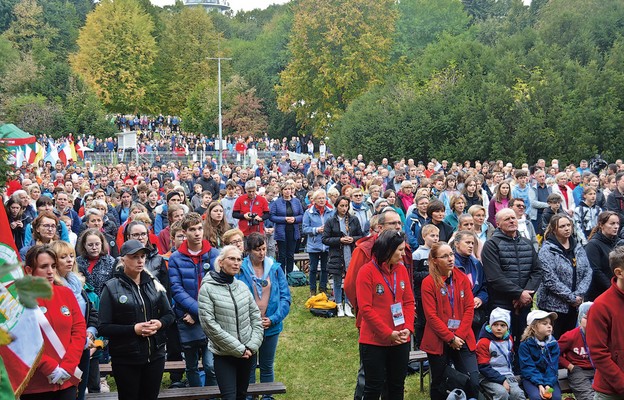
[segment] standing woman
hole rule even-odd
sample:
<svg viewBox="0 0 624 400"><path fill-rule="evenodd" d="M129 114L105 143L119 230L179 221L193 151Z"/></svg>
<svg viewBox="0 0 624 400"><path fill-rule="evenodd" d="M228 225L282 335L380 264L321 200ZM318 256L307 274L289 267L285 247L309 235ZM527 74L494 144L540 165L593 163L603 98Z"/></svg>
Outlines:
<svg viewBox="0 0 624 400"><path fill-rule="evenodd" d="M621 243L617 235L619 231L620 225L619 215L612 211L605 211L600 214L598 218L598 224L594 229L590 235L588 244L584 247L592 269L592 280L586 296L588 301L593 301L600 295L610 287L612 279L614 275L609 265L609 254L615 247Z"/></svg>
<svg viewBox="0 0 624 400"><path fill-rule="evenodd" d="M20 203L11 196L4 205L10 226L12 235L17 249L21 249L24 245L25 231L25 225L23 219L24 213Z"/></svg>
<svg viewBox="0 0 624 400"><path fill-rule="evenodd" d="M24 244L20 251L21 258L24 259L27 252L33 245L48 245L58 238L57 226L59 225L59 219L50 211L43 212L39 212L39 215L35 218L31 224L32 226L32 239L30 244Z"/></svg>
<svg viewBox="0 0 624 400"><path fill-rule="evenodd" d="M320 276L319 291L327 293L327 288L328 276L327 272L328 252L329 248L322 241L325 221L333 216L334 210L327 205L326 193L322 188L314 192L312 198L313 204L304 214L302 227L303 233L307 235L307 240L306 251L309 255L310 261L309 273L310 289L310 295L313 296L317 294L317 273L320 262Z"/></svg>
<svg viewBox="0 0 624 400"><path fill-rule="evenodd" d="M462 192L463 195L466 200L466 209L468 209L474 205L478 205L483 206L484 201L479 189L480 187L478 179L474 177L470 177L466 179Z"/></svg>
<svg viewBox="0 0 624 400"><path fill-rule="evenodd" d="M260 382L274 382L274 363L279 334L283 329L283 321L289 313L291 301L291 296L286 277L279 263L266 256L267 249L265 235L255 232L247 236L246 247L248 255L243 261L241 270L237 278L245 283L253 295L261 314L264 331L264 339L258 351L258 363L260 370ZM250 383L256 383L255 370L251 370Z"/></svg>
<svg viewBox="0 0 624 400"><path fill-rule="evenodd" d="M477 398L479 393L479 375L475 351L476 343L472 327L474 312L474 301L470 279L454 265L455 258L454 253L450 246L443 242L438 242L432 246L429 257L429 275L422 282L422 295L423 307L427 323L420 348L426 352L429 360L431 373L430 396L433 400L447 399L446 389L452 390L456 388L464 390L468 398ZM451 361L457 371L467 375L468 379L464 387L453 387L447 388L444 384Z"/></svg>
<svg viewBox="0 0 624 400"><path fill-rule="evenodd" d="M144 270L147 250L138 240L129 240L121 246L120 269L116 270L114 278L105 283L101 296L100 311L100 333L109 338L109 350L111 357L112 369L120 400L141 399L149 400L158 398L165 362L166 328L173 323L174 319L164 287L151 275Z"/></svg>
<svg viewBox="0 0 624 400"><path fill-rule="evenodd" d="M220 249L226 245L223 242L223 234L230 229L229 225L226 220L223 206L218 201L214 201L209 204L206 214L205 212L204 231L204 238L209 241L212 247Z"/></svg>
<svg viewBox="0 0 624 400"><path fill-rule="evenodd" d="M438 198L444 204L445 208L445 215L447 216L453 213L451 205L451 201L454 196L461 195L457 187L457 177L454 175L449 175L445 178L444 185L444 191L440 194Z"/></svg>
<svg viewBox="0 0 624 400"><path fill-rule="evenodd" d="M511 198L511 192L510 185L508 181L501 182L495 187L493 197L490 202L488 208L488 221L495 227L497 226L495 217L498 212L502 209L509 207L509 202Z"/></svg>
<svg viewBox="0 0 624 400"><path fill-rule="evenodd" d="M338 306L338 316L342 317L346 315L350 317L354 317L348 299L343 299L342 286L343 276L348 268L352 253L358 240L364 236L358 219L349 215L350 200L344 196L339 196L335 203L335 212L333 216L325 221L323 232L322 243L329 247L328 262L328 272L332 274L334 298Z"/></svg>
<svg viewBox="0 0 624 400"><path fill-rule="evenodd" d="M82 372L84 377L78 386L78 392L77 399L80 400L84 399L87 386L87 378L89 375L90 346L98 335L97 327L98 325L98 312L95 306L88 297L87 292L83 289L84 283L84 278L79 273L77 267L75 250L71 245L64 241L53 241L50 247L58 257L56 259L57 263L56 274L57 280L61 285L69 288L74 294L86 323L86 335L87 339L84 348L79 367Z"/></svg>
<svg viewBox="0 0 624 400"><path fill-rule="evenodd" d="M38 298L38 313L42 313L39 324L44 332L44 345L39 364L27 386L20 398L24 400L39 400L43 399L66 400L75 400L77 396L77 389L82 373L78 368L86 341L86 324L75 296L69 288L62 286L55 282L56 254L48 245L33 245L26 254L24 270L26 274L46 279L52 287L52 297L48 299ZM58 340L51 341L53 337Z"/></svg>
<svg viewBox="0 0 624 400"><path fill-rule="evenodd" d="M406 247L404 233L394 230L384 230L372 246L372 260L360 268L356 280L358 309L361 314L361 322L359 339L360 355L365 377L364 399L379 399L385 385L387 389L387 397L391 399L404 399L404 385L409 357L410 339L414 329L414 295L409 283L411 279L406 267L402 262Z"/></svg>
<svg viewBox="0 0 624 400"><path fill-rule="evenodd" d="M558 214L552 217L544 235L544 242L538 254L539 259L543 272L543 279L537 294L538 301L537 305L539 309L551 312L556 312L558 316L557 322L553 329L553 334L557 339L564 333L576 327L579 306L583 302L592 279L591 267L584 248L576 240L573 235L573 223L571 218L565 214Z"/></svg>
<svg viewBox="0 0 624 400"><path fill-rule="evenodd" d="M170 287L168 269L165 259L158 253L158 249L149 240L149 229L142 221L132 220L126 227L124 237L124 242L131 240L138 240L146 249L145 269L159 281L167 291L167 293L170 293Z"/></svg>
<svg viewBox="0 0 624 400"><path fill-rule="evenodd" d="M255 356L262 343L264 333L260 311L250 292L244 283L233 278L240 272L242 261L242 253L236 246L228 245L223 248L216 261L218 268L209 272L203 280L198 299L200 324L209 339L209 349L214 354L215 372L221 395L222 400L244 400L246 397L250 374L254 369Z"/></svg>
<svg viewBox="0 0 624 400"><path fill-rule="evenodd" d="M450 200L450 205L451 213L445 216L444 221L452 227L455 232L458 227L459 221L459 217L465 212L466 206L466 202L462 195L454 195Z"/></svg>
<svg viewBox="0 0 624 400"><path fill-rule="evenodd" d="M293 196L293 182L289 180L282 185L281 190L281 196L274 200L270 205L270 219L275 225L275 231L274 236L277 243L278 251L278 261L282 266L286 274L292 272L294 265L294 256L300 236L300 225L303 219L303 209L299 199Z"/></svg>
<svg viewBox="0 0 624 400"><path fill-rule="evenodd" d="M397 204L397 196L394 190L390 189L389 189L384 192L382 197L388 200L388 202L389 206L393 208L399 215L401 219L401 223L404 224L406 219L405 213L403 211Z"/></svg>
<svg viewBox="0 0 624 400"><path fill-rule="evenodd" d="M101 297L101 292L104 285L107 281L113 277L113 272L116 260L108 254L108 245L102 233L96 229L88 229L82 233L77 243L76 250L78 255L77 262L80 271L85 277L87 283L93 286L96 295Z"/></svg>

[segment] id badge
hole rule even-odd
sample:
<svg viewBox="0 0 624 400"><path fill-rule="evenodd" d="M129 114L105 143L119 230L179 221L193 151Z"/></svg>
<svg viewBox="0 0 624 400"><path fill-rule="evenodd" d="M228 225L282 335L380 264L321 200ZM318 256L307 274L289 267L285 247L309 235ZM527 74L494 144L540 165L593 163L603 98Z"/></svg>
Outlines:
<svg viewBox="0 0 624 400"><path fill-rule="evenodd" d="M456 330L459 328L460 324L461 321L456 319L449 319L447 325L450 330Z"/></svg>
<svg viewBox="0 0 624 400"><path fill-rule="evenodd" d="M405 320L404 315L402 309L402 304L400 303L396 303L391 305L391 311L393 319L394 325L394 326L398 326L404 324Z"/></svg>

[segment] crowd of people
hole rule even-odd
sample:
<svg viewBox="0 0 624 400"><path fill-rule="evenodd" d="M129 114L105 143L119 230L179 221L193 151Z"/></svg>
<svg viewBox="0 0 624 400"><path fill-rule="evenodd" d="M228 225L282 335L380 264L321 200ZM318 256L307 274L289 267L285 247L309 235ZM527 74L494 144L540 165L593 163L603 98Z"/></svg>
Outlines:
<svg viewBox="0 0 624 400"><path fill-rule="evenodd" d="M359 331L360 367L354 397L358 399L402 398L410 348L426 351L431 372L430 398L443 399L455 387L464 390L468 398L477 398L480 391L495 399L561 399L557 369L567 368L569 383L577 399L624 399L624 371L618 364L618 323L612 320L624 296L624 255L621 224L624 217L624 165L621 160L592 171L587 161L560 167L558 160L516 166L502 161L451 163L444 160L376 162L322 154L298 162L285 155L247 167L233 164L218 166L211 156L190 165L156 160L150 164L21 165L8 179L5 205L14 240L22 255L27 273L47 278L55 288L53 300L40 300L40 308L67 351L59 353L46 344L45 357L22 398L84 398L85 391L96 392L106 388L99 378L99 363L110 360L120 399L157 398L165 360L185 360L186 375L171 373L172 387L218 385L224 399L243 399L258 364L260 382L273 382L278 339L292 302L286 277L294 270L294 254L305 250L310 256L309 295L325 292L337 303L338 317L354 317Z"/></svg>

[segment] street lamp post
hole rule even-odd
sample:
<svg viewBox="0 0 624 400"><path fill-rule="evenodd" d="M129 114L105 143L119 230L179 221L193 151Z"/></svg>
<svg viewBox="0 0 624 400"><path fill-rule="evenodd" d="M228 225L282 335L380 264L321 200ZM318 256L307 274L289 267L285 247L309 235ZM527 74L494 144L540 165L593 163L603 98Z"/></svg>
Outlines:
<svg viewBox="0 0 624 400"><path fill-rule="evenodd" d="M225 58L219 57L215 58L206 58L212 60L218 60L218 110L219 116L218 114L219 125L218 129L219 135L219 167L223 166L223 157L222 152L223 154L222 131L222 105L221 82L221 60L231 60L231 58Z"/></svg>

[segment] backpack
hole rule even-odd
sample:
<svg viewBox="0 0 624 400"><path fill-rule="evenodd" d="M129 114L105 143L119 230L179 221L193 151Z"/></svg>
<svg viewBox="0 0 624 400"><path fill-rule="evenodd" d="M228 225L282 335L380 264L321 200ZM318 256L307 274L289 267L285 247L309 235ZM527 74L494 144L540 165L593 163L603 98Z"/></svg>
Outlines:
<svg viewBox="0 0 624 400"><path fill-rule="evenodd" d="M287 281L289 286L295 287L304 286L308 285L308 279L305 273L300 271L293 271L287 274Z"/></svg>
<svg viewBox="0 0 624 400"><path fill-rule="evenodd" d="M315 316L319 317L328 318L335 317L337 314L336 309L328 309L314 308L310 308L310 312Z"/></svg>

